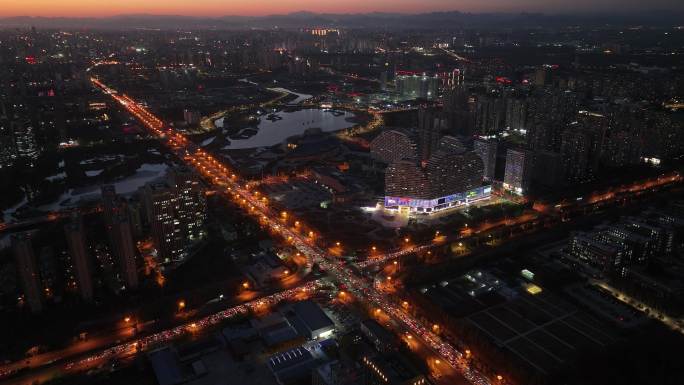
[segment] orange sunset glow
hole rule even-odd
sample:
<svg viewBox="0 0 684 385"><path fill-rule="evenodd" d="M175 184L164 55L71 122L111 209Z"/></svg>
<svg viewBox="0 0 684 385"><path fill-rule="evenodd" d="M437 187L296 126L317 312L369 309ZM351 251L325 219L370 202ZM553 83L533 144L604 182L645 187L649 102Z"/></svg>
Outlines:
<svg viewBox="0 0 684 385"><path fill-rule="evenodd" d="M68 17L103 17L119 15L138 14L199 16L219 17L229 15L243 15L260 16L304 11L318 13L362 13L373 12L418 13L447 11L478 12L576 12L596 10L614 10L616 4L623 10L643 9L643 2L639 0L609 0L598 4L593 0L579 0L572 2L561 0L490 0L485 2L480 0L425 0L421 1L403 0L348 0L334 1L312 0L256 0L252 1L234 0L198 0L190 2L185 0L121 0L113 2L106 2L95 0L1 0L0 17L13 16ZM673 6L673 0L654 0L652 5L668 8Z"/></svg>
<svg viewBox="0 0 684 385"><path fill-rule="evenodd" d="M351 0L338 2L303 0L260 0L247 2L239 0L200 0L190 3L184 0L152 0L143 2L136 0L121 0L114 2L107 2L88 0L65 0L61 1L45 0L4 0L0 12L0 16L66 16L70 17L81 16L90 16L101 17L126 14L152 14L206 16L241 15L265 15L294 12L304 10L315 12L359 13L377 11L416 12L453 9L454 5L472 5L477 3L469 0L461 1L428 0L422 4L406 0L390 1L386 0L376 1Z"/></svg>

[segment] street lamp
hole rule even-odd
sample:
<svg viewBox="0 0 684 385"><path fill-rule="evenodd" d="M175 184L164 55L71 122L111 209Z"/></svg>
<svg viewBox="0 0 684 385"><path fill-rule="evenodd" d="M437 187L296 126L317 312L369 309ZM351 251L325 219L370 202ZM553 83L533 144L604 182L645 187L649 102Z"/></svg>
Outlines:
<svg viewBox="0 0 684 385"><path fill-rule="evenodd" d="M186 307L186 304L184 300L180 300L178 303L178 310L181 311Z"/></svg>

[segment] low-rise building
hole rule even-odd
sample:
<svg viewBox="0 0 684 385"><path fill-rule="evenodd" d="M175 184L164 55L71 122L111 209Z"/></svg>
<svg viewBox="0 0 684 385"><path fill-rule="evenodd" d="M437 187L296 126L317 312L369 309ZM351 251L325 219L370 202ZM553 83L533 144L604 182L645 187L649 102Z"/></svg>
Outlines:
<svg viewBox="0 0 684 385"><path fill-rule="evenodd" d="M379 352L384 353L392 351L397 349L397 340L396 336L373 319L368 319L360 322L360 328L361 332L375 347Z"/></svg>

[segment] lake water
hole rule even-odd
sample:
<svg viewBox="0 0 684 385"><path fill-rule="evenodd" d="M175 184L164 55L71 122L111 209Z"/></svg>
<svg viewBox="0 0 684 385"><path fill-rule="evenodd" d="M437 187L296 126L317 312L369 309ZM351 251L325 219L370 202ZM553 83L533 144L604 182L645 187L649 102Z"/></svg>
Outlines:
<svg viewBox="0 0 684 385"><path fill-rule="evenodd" d="M279 92L289 93L295 95L296 97L295 99L287 103L293 105L298 104L313 97L312 95L307 94L303 94L292 91L281 87L276 87L278 88L268 88L268 90Z"/></svg>
<svg viewBox="0 0 684 385"><path fill-rule="evenodd" d="M319 109L305 109L301 110L288 112L278 112L274 114L283 119L273 120L268 119L268 115L262 115L257 134L245 139L235 139L227 138L231 143L222 148L227 150L234 149L245 149L272 146L281 143L289 137L301 134L309 128L319 128L324 132L334 132L354 126L354 123L346 121L346 119L355 117L353 113L342 111L336 115L331 111Z"/></svg>
<svg viewBox="0 0 684 385"><path fill-rule="evenodd" d="M108 182L114 185L118 195L129 195L137 192L139 188L150 182L161 179L165 174L169 166L165 164L151 164L145 163L140 166L133 175L120 179ZM70 188L53 202L37 207L40 211L50 212L78 206L80 203L100 199L101 195L101 182L95 184L78 188ZM2 212L4 222L9 222L13 220L15 212L28 203L27 198L16 205Z"/></svg>

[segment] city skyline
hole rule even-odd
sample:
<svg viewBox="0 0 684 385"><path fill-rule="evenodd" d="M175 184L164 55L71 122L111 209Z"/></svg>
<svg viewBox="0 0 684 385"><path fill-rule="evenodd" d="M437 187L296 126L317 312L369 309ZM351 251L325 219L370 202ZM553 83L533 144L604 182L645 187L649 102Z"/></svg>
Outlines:
<svg viewBox="0 0 684 385"><path fill-rule="evenodd" d="M680 354L684 341L684 14L672 0L576 2L525 0L424 0L315 2L307 0L237 2L229 0L120 2L4 0L0 12L24 12L65 17L0 17L0 180L0 311L5 327L0 330L0 383L8 385L199 385L231 383L262 385L494 385L676 384L684 375Z"/></svg>
<svg viewBox="0 0 684 385"><path fill-rule="evenodd" d="M670 0L657 0L646 3L636 0L604 0L599 2L588 0L579 0L571 3L561 0L542 1L538 0L495 0L485 3L474 0L428 0L421 2L406 0L391 1L385 0L369 2L358 0L346 0L341 2L325 3L308 0L290 0L282 1L262 0L250 2L209 0L197 0L190 8L183 0L174 0L164 1L154 0L143 3L131 0L124 0L105 6L98 2L89 0L65 0L58 2L43 0L7 0L0 11L0 17L15 17L19 16L40 17L91 17L102 18L127 15L136 15L214 17L235 16L269 16L305 12L327 14L351 14L384 13L414 14L436 12L448 12L457 11L471 13L517 13L526 12L556 14L597 13L625 13L649 10L683 10L684 6L681 2Z"/></svg>

